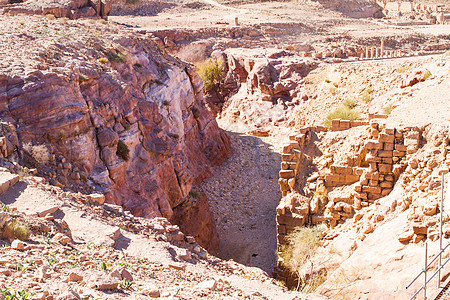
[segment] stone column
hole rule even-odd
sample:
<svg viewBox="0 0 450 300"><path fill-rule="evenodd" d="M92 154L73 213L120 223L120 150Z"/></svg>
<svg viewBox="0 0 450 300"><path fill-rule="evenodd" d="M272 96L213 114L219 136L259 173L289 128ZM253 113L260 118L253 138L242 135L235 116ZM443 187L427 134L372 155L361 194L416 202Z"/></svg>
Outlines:
<svg viewBox="0 0 450 300"><path fill-rule="evenodd" d="M360 54L360 58L361 60L364 59L364 52L363 50Z"/></svg>
<svg viewBox="0 0 450 300"><path fill-rule="evenodd" d="M365 52L365 58L368 59L369 57L369 47L366 47Z"/></svg>
<svg viewBox="0 0 450 300"><path fill-rule="evenodd" d="M380 52L381 57L384 57L384 47L385 41L383 38L381 41L381 50L380 48L381 54Z"/></svg>
<svg viewBox="0 0 450 300"><path fill-rule="evenodd" d="M437 23L440 24L444 24L444 14L445 13L442 12L438 13L437 18Z"/></svg>
<svg viewBox="0 0 450 300"><path fill-rule="evenodd" d="M370 56L371 59L375 58L374 57L374 47L371 47Z"/></svg>
<svg viewBox="0 0 450 300"><path fill-rule="evenodd" d="M377 47L374 49L376 50L375 53L375 58L379 58L379 48Z"/></svg>

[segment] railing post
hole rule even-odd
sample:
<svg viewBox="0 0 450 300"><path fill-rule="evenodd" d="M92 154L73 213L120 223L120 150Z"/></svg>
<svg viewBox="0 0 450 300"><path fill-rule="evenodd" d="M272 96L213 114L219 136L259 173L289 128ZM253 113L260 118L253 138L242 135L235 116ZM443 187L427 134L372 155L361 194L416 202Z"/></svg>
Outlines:
<svg viewBox="0 0 450 300"><path fill-rule="evenodd" d="M439 239L440 251L442 251L442 246L443 226L443 210L444 190L444 184L445 176L444 172L442 172L441 185L441 194L440 213L440 234ZM441 272L439 268L438 276L438 288L440 288L441 276ZM439 256L439 267L440 269L442 262L442 252Z"/></svg>
<svg viewBox="0 0 450 300"><path fill-rule="evenodd" d="M440 234L439 239L440 251L442 251L442 247L443 229L443 211L444 191L445 175L448 171L448 168L443 168L439 170L439 173L441 173L441 193L440 214ZM441 276L441 272L439 268L439 270L438 277L438 288L440 288ZM439 257L439 267L440 268L442 264L442 252Z"/></svg>
<svg viewBox="0 0 450 300"><path fill-rule="evenodd" d="M426 288L427 284L427 253L427 242L425 242L425 254L424 275L424 289L423 287L424 293L424 300L428 299L427 298Z"/></svg>

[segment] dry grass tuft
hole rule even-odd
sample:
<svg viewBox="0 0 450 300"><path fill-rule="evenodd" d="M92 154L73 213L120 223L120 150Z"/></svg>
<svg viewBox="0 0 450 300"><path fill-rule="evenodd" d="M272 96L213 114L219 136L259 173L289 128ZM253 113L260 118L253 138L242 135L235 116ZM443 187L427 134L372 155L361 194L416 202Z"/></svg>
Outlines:
<svg viewBox="0 0 450 300"><path fill-rule="evenodd" d="M33 158L38 164L39 165L44 165L48 163L49 161L50 154L48 148L44 145L32 145L31 143L27 143L23 145L23 149L30 154Z"/></svg>
<svg viewBox="0 0 450 300"><path fill-rule="evenodd" d="M204 82L204 87L205 93L215 88L222 79L224 75L224 67L221 63L213 59L209 59L205 61L196 65L198 73Z"/></svg>

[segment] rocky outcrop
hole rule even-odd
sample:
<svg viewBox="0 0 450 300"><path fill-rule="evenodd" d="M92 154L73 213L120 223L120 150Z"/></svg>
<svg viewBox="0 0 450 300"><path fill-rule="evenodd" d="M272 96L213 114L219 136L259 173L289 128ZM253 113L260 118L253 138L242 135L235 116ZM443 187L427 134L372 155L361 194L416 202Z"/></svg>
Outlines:
<svg viewBox="0 0 450 300"><path fill-rule="evenodd" d="M65 17L70 19L85 18L100 18L107 19L112 9L112 0L66 0L62 1L42 0L30 0L25 2L19 1L9 1L13 4L8 5L4 8L4 12L12 15L21 14L26 14L49 15L53 15L58 18Z"/></svg>
<svg viewBox="0 0 450 300"><path fill-rule="evenodd" d="M318 1L324 8L339 11L344 15L348 17L355 18L380 18L384 17L382 9L376 2L372 2L361 0L356 1L352 0L346 1L321 0L320 0Z"/></svg>
<svg viewBox="0 0 450 300"><path fill-rule="evenodd" d="M205 99L209 108L225 122L245 124L251 134L266 136L270 129L288 120L291 115L305 102L309 99L308 94L304 91L305 83L304 78L313 70L318 67L319 63L316 59L300 57L289 51L277 49L253 49L236 48L223 51L214 51L211 56L214 60L221 62L224 66L225 73L223 81L219 85L217 90L213 90L206 95Z"/></svg>
<svg viewBox="0 0 450 300"><path fill-rule="evenodd" d="M154 44L144 37L134 35L117 27L102 37L98 34L82 34L76 22L63 28L70 34L77 34L90 43L69 40L64 43L53 43L26 58L39 63L40 68L14 73L3 70L0 77L0 118L16 129L18 142L22 147L21 158L30 165L36 166L41 174L49 178L51 183L74 189L92 190L105 194L107 202L122 205L136 216L173 218L174 211L186 201L193 184L200 182L210 174L214 165L220 164L230 150L229 138L218 126L213 116L204 105L201 79L191 67L159 52ZM211 214L200 209L195 215L202 218L197 220L204 226L195 230L201 240L208 241L217 239Z"/></svg>

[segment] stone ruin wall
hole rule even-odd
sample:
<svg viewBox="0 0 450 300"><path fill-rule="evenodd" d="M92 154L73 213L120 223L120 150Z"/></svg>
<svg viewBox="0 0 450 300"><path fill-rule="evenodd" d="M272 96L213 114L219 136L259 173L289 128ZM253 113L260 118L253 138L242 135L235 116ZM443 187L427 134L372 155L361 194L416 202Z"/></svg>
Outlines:
<svg viewBox="0 0 450 300"><path fill-rule="evenodd" d="M361 155L363 159L357 167L332 164L327 168L315 173L305 180L297 176L305 176L297 171L302 164L312 163L302 151L307 146L313 134L324 130L324 127L309 127L300 129L300 134L290 136L291 143L283 148L282 159L279 182L283 197L277 208L277 251L281 251L282 247L288 244L287 237L296 227L323 223L332 228L350 218L354 217L357 211L372 204L378 199L387 195L391 192L400 175L406 168L406 155L415 153L419 148L422 142L421 131L416 128L396 128L386 127L384 118L388 116L376 115L370 115L370 122L354 123L342 120L332 120L332 131L350 129L352 125L366 126L370 133L371 138L365 142ZM319 197L314 197L314 192L324 187L329 191L336 187L342 187L352 185L351 191L332 197L325 201ZM290 272L282 266L282 261L279 260L274 271L275 278L286 282L288 286L295 286L297 282ZM291 198L291 194L299 193L304 195ZM300 181L304 181L302 185L298 185Z"/></svg>

